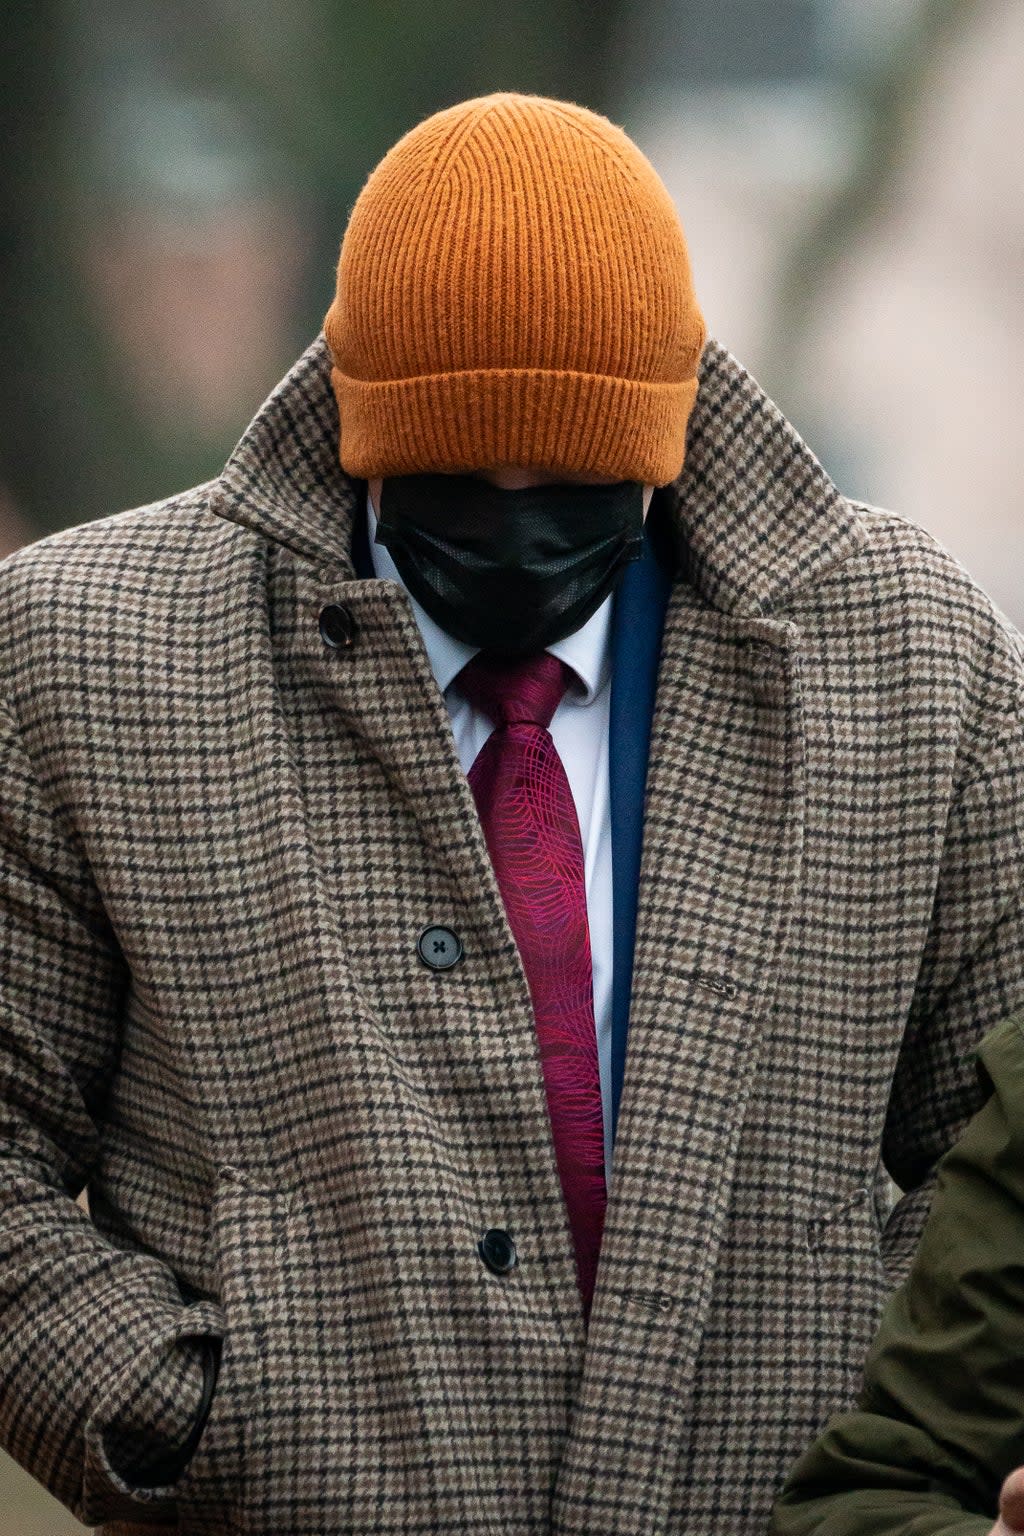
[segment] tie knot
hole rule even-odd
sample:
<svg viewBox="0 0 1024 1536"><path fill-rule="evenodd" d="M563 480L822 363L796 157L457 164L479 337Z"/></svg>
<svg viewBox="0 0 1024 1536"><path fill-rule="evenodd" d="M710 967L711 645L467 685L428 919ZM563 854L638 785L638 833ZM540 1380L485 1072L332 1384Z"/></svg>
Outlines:
<svg viewBox="0 0 1024 1536"><path fill-rule="evenodd" d="M483 711L497 727L527 722L547 728L573 674L571 668L558 657L545 651L521 659L509 660L487 656L479 652L462 668L456 679L464 695L473 706Z"/></svg>

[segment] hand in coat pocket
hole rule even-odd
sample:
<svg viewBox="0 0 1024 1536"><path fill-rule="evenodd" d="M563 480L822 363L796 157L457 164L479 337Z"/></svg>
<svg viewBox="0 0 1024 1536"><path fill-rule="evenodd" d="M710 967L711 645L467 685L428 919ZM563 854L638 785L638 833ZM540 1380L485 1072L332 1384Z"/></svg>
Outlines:
<svg viewBox="0 0 1024 1536"><path fill-rule="evenodd" d="M147 1382L144 1401L150 1415L157 1411L163 1432L157 1433L150 1422L137 1423L140 1394L133 1399L134 1414L123 1411L106 1432L107 1449L111 1462L126 1481L147 1489L173 1484L188 1463L197 1446L211 1408L221 1349L219 1337L180 1340L174 1353L166 1355L154 1377ZM194 1388L199 1388L198 1402L194 1397Z"/></svg>

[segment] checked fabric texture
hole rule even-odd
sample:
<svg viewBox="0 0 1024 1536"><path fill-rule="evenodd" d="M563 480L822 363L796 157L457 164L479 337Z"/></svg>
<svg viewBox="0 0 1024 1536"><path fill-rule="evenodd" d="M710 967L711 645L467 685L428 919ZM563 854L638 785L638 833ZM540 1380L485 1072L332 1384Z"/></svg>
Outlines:
<svg viewBox="0 0 1024 1536"><path fill-rule="evenodd" d="M108 1536L151 1536L157 1520L189 1536L764 1536L775 1489L827 1417L851 1404L881 1309L920 1232L938 1162L980 1100L971 1048L1024 999L1024 639L950 552L910 519L845 498L758 384L719 342L706 345L682 476L657 492L679 556L662 638L647 784L627 1055L592 1309L585 1324L528 987L447 712L408 599L396 583L355 578L350 541L367 489L341 472L329 350L319 334L263 404L218 477L174 496L52 533L0 561L0 1444L76 1515ZM143 1491L117 1475L103 1435L147 1403L154 1435L176 1443L183 1427L166 1414L171 1344L221 1337L217 1385L199 1446L175 1483ZM459 934L464 958L445 973L422 964L416 941L435 922ZM510 1231L520 1262L500 1277L481 1262L476 1242L492 1226ZM352 644L327 646L318 621L331 602L349 610ZM892 1212L876 1183L883 1162L905 1193Z"/></svg>
<svg viewBox="0 0 1024 1536"><path fill-rule="evenodd" d="M560 658L547 652L516 662L502 662L478 653L462 669L456 679L464 695L496 725L472 764L468 776L511 925L524 964L533 1004L557 1161L572 1230L585 1317L589 1319L606 1202L603 1127L583 849L571 787L548 727L573 673Z"/></svg>

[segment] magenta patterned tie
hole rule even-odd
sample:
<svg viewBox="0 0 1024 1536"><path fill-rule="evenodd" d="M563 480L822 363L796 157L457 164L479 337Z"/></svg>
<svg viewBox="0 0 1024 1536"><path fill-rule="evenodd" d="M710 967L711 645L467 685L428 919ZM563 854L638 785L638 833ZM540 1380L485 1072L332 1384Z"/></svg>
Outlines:
<svg viewBox="0 0 1024 1536"><path fill-rule="evenodd" d="M486 657L481 651L466 664L456 679L466 699L496 725L472 765L468 777L503 900L531 992L557 1163L573 1235L585 1320L589 1319L606 1203L603 1126L582 842L571 787L547 726L573 675L571 668L548 651L513 662Z"/></svg>

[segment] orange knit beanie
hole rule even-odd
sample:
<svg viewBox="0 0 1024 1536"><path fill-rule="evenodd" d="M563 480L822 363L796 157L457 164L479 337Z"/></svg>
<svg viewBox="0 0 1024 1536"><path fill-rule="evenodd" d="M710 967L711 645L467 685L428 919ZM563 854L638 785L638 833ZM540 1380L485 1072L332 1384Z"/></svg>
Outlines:
<svg viewBox="0 0 1024 1536"><path fill-rule="evenodd" d="M599 474L661 486L677 476L683 464L687 421L697 390L696 373L707 330L694 293L686 241L674 204L654 168L630 138L607 118L572 102L513 92L495 92L440 110L405 133L371 172L352 208L337 266L337 292L323 322L340 422L339 460L346 473L363 477L473 470L506 463Z"/></svg>

